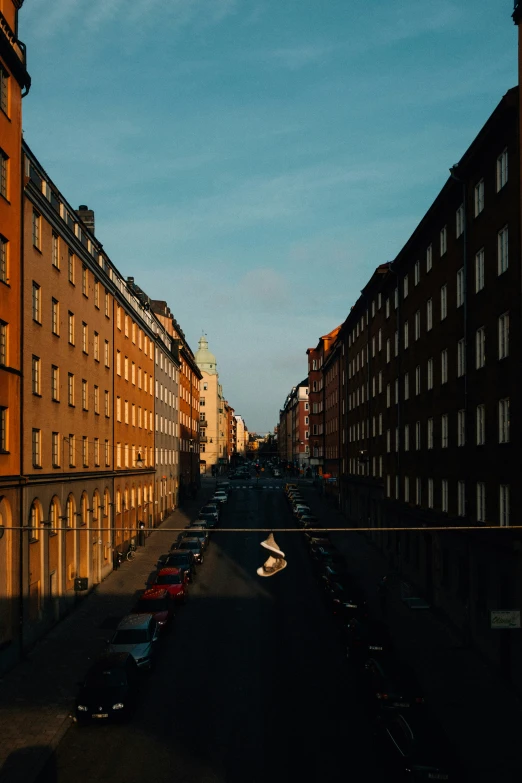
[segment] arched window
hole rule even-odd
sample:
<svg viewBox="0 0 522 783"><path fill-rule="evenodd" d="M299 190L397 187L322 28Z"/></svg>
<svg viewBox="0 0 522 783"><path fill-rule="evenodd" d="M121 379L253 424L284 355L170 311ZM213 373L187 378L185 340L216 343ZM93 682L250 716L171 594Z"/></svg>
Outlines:
<svg viewBox="0 0 522 783"><path fill-rule="evenodd" d="M88 505L88 500L87 493L83 491L81 499L81 525L83 526L87 524L88 520L88 514L89 510Z"/></svg>
<svg viewBox="0 0 522 783"><path fill-rule="evenodd" d="M129 494L127 486L124 491L124 501L123 499L124 505L124 510L128 509L129 507Z"/></svg>
<svg viewBox="0 0 522 783"><path fill-rule="evenodd" d="M67 500L66 513L66 523L68 528L74 527L75 508L75 504L74 497L70 494Z"/></svg>
<svg viewBox="0 0 522 783"><path fill-rule="evenodd" d="M139 485L137 491L137 505L140 506L142 505L142 490L141 485Z"/></svg>
<svg viewBox="0 0 522 783"><path fill-rule="evenodd" d="M119 513L121 512L121 491L118 489L116 493L116 512Z"/></svg>
<svg viewBox="0 0 522 783"><path fill-rule="evenodd" d="M59 501L57 497L53 497L49 509L49 516L50 532L56 532L59 526L60 522L60 512Z"/></svg>
<svg viewBox="0 0 522 783"><path fill-rule="evenodd" d="M98 491L93 492L92 512L93 516L92 515L93 522L98 526L100 522L100 499Z"/></svg>
<svg viewBox="0 0 522 783"><path fill-rule="evenodd" d="M132 486L131 491L131 508L134 508L135 506L135 488L136 487Z"/></svg>
<svg viewBox="0 0 522 783"><path fill-rule="evenodd" d="M104 493L104 517L108 517L109 516L109 512L110 496L109 491L106 489Z"/></svg>
<svg viewBox="0 0 522 783"><path fill-rule="evenodd" d="M30 538L31 541L38 541L39 537L41 521L42 521L41 507L39 501L35 499L31 505L29 516Z"/></svg>
<svg viewBox="0 0 522 783"><path fill-rule="evenodd" d="M144 486L143 491L143 500L144 506L147 502L148 496L147 486Z"/></svg>

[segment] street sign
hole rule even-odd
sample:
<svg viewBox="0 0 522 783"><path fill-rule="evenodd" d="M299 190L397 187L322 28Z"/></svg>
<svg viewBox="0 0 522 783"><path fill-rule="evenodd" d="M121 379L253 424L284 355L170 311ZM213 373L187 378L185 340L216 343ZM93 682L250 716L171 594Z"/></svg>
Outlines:
<svg viewBox="0 0 522 783"><path fill-rule="evenodd" d="M508 629L519 628L521 627L520 610L491 610L490 615L491 629Z"/></svg>

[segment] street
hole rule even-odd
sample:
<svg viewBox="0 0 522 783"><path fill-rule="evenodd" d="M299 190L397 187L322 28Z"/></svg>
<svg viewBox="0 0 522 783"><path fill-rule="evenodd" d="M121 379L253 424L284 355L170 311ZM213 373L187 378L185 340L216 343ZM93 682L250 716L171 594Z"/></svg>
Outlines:
<svg viewBox="0 0 522 783"><path fill-rule="evenodd" d="M233 488L223 512L221 526L213 535L186 606L180 609L171 631L162 642L156 670L144 677L143 698L129 725L71 726L41 775L38 783L92 783L136 783L189 781L222 783L270 781L371 780L380 780L371 749L371 734L362 709L358 705L352 672L344 661L333 621L322 601L300 533L277 535L277 542L287 555L288 567L273 578L261 579L255 572L267 553L258 545L264 534L225 533L226 527L289 527L294 523L279 480L262 479L263 491ZM166 534L165 551L176 535Z"/></svg>

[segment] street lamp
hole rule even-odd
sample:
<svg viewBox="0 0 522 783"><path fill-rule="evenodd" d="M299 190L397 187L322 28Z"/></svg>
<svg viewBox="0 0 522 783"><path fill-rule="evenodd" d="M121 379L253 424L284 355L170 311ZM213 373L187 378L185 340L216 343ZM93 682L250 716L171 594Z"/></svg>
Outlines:
<svg viewBox="0 0 522 783"><path fill-rule="evenodd" d="M142 460L141 452L138 452L136 462L136 467L141 468L145 467L145 463L143 459Z"/></svg>

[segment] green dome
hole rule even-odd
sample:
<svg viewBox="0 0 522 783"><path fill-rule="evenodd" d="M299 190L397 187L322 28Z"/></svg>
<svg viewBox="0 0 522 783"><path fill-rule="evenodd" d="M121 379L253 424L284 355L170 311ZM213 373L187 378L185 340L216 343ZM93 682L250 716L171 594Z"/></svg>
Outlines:
<svg viewBox="0 0 522 783"><path fill-rule="evenodd" d="M208 342L204 334L199 341L199 348L195 355L195 361L200 369L210 374L217 374L216 357L208 349Z"/></svg>

